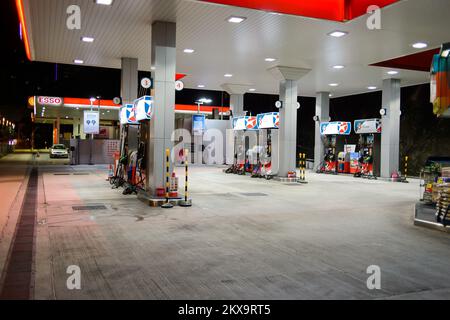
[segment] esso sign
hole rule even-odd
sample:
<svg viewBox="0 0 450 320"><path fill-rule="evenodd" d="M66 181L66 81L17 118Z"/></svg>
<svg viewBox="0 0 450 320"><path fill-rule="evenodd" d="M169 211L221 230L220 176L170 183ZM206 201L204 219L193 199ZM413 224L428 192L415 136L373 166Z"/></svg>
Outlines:
<svg viewBox="0 0 450 320"><path fill-rule="evenodd" d="M58 106L62 105L62 98L54 97L38 97L38 103L41 105L49 105Z"/></svg>

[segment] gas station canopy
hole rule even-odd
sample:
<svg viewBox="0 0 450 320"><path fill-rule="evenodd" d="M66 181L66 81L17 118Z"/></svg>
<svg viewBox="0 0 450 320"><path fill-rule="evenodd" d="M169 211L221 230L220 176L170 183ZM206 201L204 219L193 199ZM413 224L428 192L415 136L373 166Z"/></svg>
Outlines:
<svg viewBox="0 0 450 320"><path fill-rule="evenodd" d="M299 81L300 95L313 97L318 92L331 92L335 97L371 91L381 87L383 79L392 77L400 79L403 86L425 83L430 81L429 72L424 72L424 65L432 65L425 59L410 59L416 55L434 51L443 43L447 42L450 23L448 16L448 0L420 0L398 1L387 0L361 1L328 0L318 1L243 1L139 0L114 0L110 6L98 5L92 0L17 0L23 11L22 23L25 27L25 37L31 60L56 63L73 64L80 59L84 65L113 68L121 68L121 57L139 58L139 70L151 71L151 24L155 21L177 22L177 72L188 75L183 81L186 87L222 90L222 85L228 83L245 85L259 93L278 93L279 83L267 70L275 66L286 66L311 69L309 73ZM370 15L365 12L370 4L377 4L381 9L381 29L369 30L366 23ZM81 30L69 30L66 25L69 15L66 10L72 5L78 5L81 10ZM398 58L414 62L407 65L409 70L401 69L402 63L392 64L384 63ZM94 42L82 42L81 37L90 37ZM395 70L398 74L388 74Z"/></svg>

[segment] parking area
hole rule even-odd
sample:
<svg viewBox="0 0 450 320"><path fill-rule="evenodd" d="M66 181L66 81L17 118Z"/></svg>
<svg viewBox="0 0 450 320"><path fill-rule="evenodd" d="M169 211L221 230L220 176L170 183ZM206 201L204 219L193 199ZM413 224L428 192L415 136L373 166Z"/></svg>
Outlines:
<svg viewBox="0 0 450 320"><path fill-rule="evenodd" d="M133 196L125 196L109 187L106 167L51 165L39 165L39 194L34 297L38 299L396 299L449 298L449 234L413 227L413 210L418 192L418 181L411 180L409 184L362 180L340 176L308 174L309 185L290 185L275 181L255 180L243 176L225 175L219 167L195 167L191 169L191 194L195 205L191 208L176 208L169 210L148 207ZM83 289L72 291L66 288L68 266L80 266ZM368 290L367 285L367 268L373 265L381 268L381 290Z"/></svg>

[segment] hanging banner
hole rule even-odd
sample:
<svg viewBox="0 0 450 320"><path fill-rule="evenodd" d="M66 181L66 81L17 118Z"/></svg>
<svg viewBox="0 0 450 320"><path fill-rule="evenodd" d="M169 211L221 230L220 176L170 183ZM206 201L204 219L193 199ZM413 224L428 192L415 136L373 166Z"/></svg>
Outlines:
<svg viewBox="0 0 450 320"><path fill-rule="evenodd" d="M136 116L135 109L133 104L126 104L125 106L121 108L120 113L120 122L122 125L129 124L134 124L132 125L139 124L139 123L136 118Z"/></svg>
<svg viewBox="0 0 450 320"><path fill-rule="evenodd" d="M137 122L138 121L148 120L152 119L154 111L153 97L149 96L144 96L134 101L134 109Z"/></svg>
<svg viewBox="0 0 450 320"><path fill-rule="evenodd" d="M277 112L271 113L260 114L257 116L258 126L259 129L279 129L279 124L280 120L278 111Z"/></svg>
<svg viewBox="0 0 450 320"><path fill-rule="evenodd" d="M84 133L87 134L99 134L100 128L99 129L100 121L99 112L95 111L84 111Z"/></svg>
<svg viewBox="0 0 450 320"><path fill-rule="evenodd" d="M203 135L205 130L206 130L206 117L205 115L197 114L192 116L192 132L194 136L201 136Z"/></svg>
<svg viewBox="0 0 450 320"><path fill-rule="evenodd" d="M430 97L431 102L433 105L433 112L439 117L448 117L450 112L450 46L450 42L442 45L441 49L439 54L434 55L431 68Z"/></svg>
<svg viewBox="0 0 450 320"><path fill-rule="evenodd" d="M364 119L362 120L356 120L354 123L354 129L356 134L373 134L378 133L379 135L382 131L382 124L381 119Z"/></svg>
<svg viewBox="0 0 450 320"><path fill-rule="evenodd" d="M350 135L351 133L352 126L350 122L322 122L320 126L321 131L321 135Z"/></svg>

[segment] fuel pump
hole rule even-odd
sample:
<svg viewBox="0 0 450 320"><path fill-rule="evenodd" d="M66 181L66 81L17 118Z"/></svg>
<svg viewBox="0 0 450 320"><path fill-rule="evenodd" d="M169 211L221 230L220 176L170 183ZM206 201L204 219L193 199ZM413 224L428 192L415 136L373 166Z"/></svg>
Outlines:
<svg viewBox="0 0 450 320"><path fill-rule="evenodd" d="M251 163L249 153L257 144L257 121L256 117L248 116L241 117L233 118L234 145L234 161L232 166L225 171L227 173L231 173L245 175L247 172L252 173L253 171L253 163Z"/></svg>
<svg viewBox="0 0 450 320"><path fill-rule="evenodd" d="M260 155L259 160L261 168L259 176L270 180L278 174L279 165L279 161L278 157L279 153L279 130L280 120L279 113L275 112L273 113L269 113L259 114L257 117L259 132L259 142L261 154Z"/></svg>
<svg viewBox="0 0 450 320"><path fill-rule="evenodd" d="M363 120L355 120L355 133L359 135L359 169L355 176L364 178L375 179L379 176L380 172L381 139L382 125L380 119L367 119Z"/></svg>
<svg viewBox="0 0 450 320"><path fill-rule="evenodd" d="M325 122L320 125L322 140L324 147L324 159L322 163L319 168L318 173L338 174L338 156L339 152L344 150L344 146L346 143L346 138L351 132L351 122Z"/></svg>

